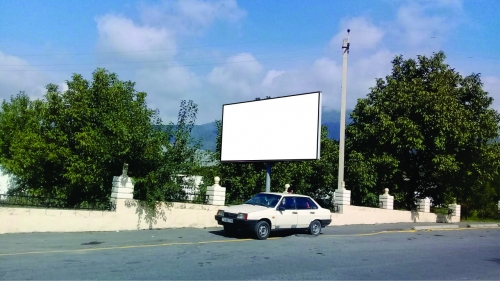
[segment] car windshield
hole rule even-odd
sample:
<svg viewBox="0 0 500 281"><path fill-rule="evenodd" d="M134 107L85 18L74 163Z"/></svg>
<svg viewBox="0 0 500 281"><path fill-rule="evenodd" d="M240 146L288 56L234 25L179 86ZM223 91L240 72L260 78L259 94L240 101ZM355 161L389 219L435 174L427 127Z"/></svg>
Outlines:
<svg viewBox="0 0 500 281"><path fill-rule="evenodd" d="M280 200L281 196L273 194L265 194L261 193L256 195L244 203L244 204L257 205L263 206L271 208L274 208Z"/></svg>

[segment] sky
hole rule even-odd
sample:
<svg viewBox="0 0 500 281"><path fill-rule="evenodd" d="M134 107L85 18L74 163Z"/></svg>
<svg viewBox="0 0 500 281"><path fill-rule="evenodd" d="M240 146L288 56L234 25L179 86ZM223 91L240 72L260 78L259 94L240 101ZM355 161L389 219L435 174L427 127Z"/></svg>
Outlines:
<svg viewBox="0 0 500 281"><path fill-rule="evenodd" d="M204 124L222 118L222 104L253 100L257 97L276 97L316 91L323 91L323 104L326 110L340 110L342 67L342 42L350 28L350 51L348 59L347 90L347 109L353 109L358 99L366 97L376 78L383 78L391 72L391 60L398 54L407 59L444 50L447 57L446 63L463 75L481 73L484 88L494 100L493 107L500 110L500 0L435 0L431 1L367 0L336 1L328 0L292 0L284 1L254 0L238 1L232 0L108 1L0 0L0 99L7 99L23 90L33 99L42 99L45 93L45 86L50 83L59 84L62 91L66 89L65 83L76 72L91 80L92 73L99 67L116 73L121 80L130 80L136 83L135 89L147 93L148 106L159 110L164 123L176 120L181 100L193 100L199 106L197 124Z"/></svg>

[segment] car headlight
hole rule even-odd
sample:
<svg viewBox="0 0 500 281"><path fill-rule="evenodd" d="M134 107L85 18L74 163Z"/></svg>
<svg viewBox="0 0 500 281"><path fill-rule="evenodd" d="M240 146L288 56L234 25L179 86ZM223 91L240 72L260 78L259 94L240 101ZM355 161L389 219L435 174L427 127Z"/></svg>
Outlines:
<svg viewBox="0 0 500 281"><path fill-rule="evenodd" d="M224 216L224 210L218 210L217 215L218 216Z"/></svg>
<svg viewBox="0 0 500 281"><path fill-rule="evenodd" d="M238 219L246 220L247 218L247 214L241 213L240 212L237 216L237 220Z"/></svg>

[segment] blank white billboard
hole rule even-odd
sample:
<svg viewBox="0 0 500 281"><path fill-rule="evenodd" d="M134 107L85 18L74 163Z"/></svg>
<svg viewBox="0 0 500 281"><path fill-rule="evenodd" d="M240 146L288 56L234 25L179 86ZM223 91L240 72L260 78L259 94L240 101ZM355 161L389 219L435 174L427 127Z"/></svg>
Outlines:
<svg viewBox="0 0 500 281"><path fill-rule="evenodd" d="M221 156L221 162L267 162L301 160L314 160L320 158L321 114L321 91L303 94L246 102L223 105Z"/></svg>

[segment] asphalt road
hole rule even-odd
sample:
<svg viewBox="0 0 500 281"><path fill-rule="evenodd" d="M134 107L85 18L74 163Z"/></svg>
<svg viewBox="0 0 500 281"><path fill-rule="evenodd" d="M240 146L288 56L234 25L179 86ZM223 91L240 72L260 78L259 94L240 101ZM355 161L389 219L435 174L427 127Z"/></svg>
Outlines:
<svg viewBox="0 0 500 281"><path fill-rule="evenodd" d="M421 231L410 231L412 224L329 227L318 237L312 237L307 234L288 232L278 234L265 241L254 240L244 235L237 237L225 237L221 229L179 229L93 233L54 233L8 234L0 235L0 280L126 280L333 280L359 279L372 280L467 280L500 280L500 228Z"/></svg>

